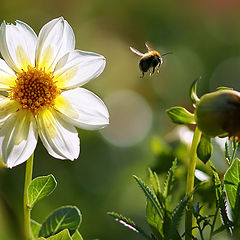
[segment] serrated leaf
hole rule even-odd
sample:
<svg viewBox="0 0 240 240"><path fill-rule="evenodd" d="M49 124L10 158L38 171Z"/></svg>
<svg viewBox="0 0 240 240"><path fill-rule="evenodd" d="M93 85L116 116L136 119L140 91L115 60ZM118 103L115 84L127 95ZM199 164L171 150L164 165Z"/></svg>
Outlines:
<svg viewBox="0 0 240 240"><path fill-rule="evenodd" d="M205 136L203 136L200 141L197 148L197 155L198 157L204 164L207 163L210 158L212 154L213 148L211 141L211 139L209 137Z"/></svg>
<svg viewBox="0 0 240 240"><path fill-rule="evenodd" d="M194 114L191 113L184 108L179 106L175 106L177 107L173 107L167 110L168 117L175 123L178 124L196 124Z"/></svg>
<svg viewBox="0 0 240 240"><path fill-rule="evenodd" d="M216 193L216 200L219 201L220 197L220 193L222 196L222 185L218 174L214 166L210 160L209 163L211 167L212 172L214 177L214 182Z"/></svg>
<svg viewBox="0 0 240 240"><path fill-rule="evenodd" d="M229 225L223 225L221 226L213 232L213 236L225 230L227 230L233 226L231 222Z"/></svg>
<svg viewBox="0 0 240 240"><path fill-rule="evenodd" d="M66 229L64 229L64 230L55 235L51 236L47 238L42 237L37 240L72 240L71 236L70 235L68 230Z"/></svg>
<svg viewBox="0 0 240 240"><path fill-rule="evenodd" d="M154 174L150 168L148 169L149 173L149 176L150 182L156 195L157 195L158 192L161 192L159 179L158 178L157 174L154 172Z"/></svg>
<svg viewBox="0 0 240 240"><path fill-rule="evenodd" d="M171 220L170 222L170 226L168 228L168 235L169 239L172 239L174 236L174 239L179 239L179 234L178 236L177 229L178 227L183 214L184 214L184 211L193 193L190 194L184 197L184 199L182 199L174 209L172 212Z"/></svg>
<svg viewBox="0 0 240 240"><path fill-rule="evenodd" d="M193 82L190 88L189 95L191 100L194 105L200 100L198 97L196 91L197 93L197 83L201 78L201 76L199 77L193 81Z"/></svg>
<svg viewBox="0 0 240 240"><path fill-rule="evenodd" d="M28 204L30 208L32 208L36 202L45 197L51 194L56 187L57 183L53 175L50 175L46 176L38 177L31 181L31 182L28 188Z"/></svg>
<svg viewBox="0 0 240 240"><path fill-rule="evenodd" d="M139 178L137 176L133 176L144 193L147 198L151 203L155 209L160 218L164 217L163 216L163 210L162 210L157 198L153 191Z"/></svg>
<svg viewBox="0 0 240 240"><path fill-rule="evenodd" d="M220 213L221 219L224 225L226 226L230 225L230 221L228 217L226 206L226 199L225 194L223 191L223 187L221 181L217 172L214 166L211 162L211 161L209 162L211 167L214 178L214 182L216 195L216 207L219 209ZM229 233L230 230L227 226L226 229Z"/></svg>
<svg viewBox="0 0 240 240"><path fill-rule="evenodd" d="M74 234L72 236L72 240L83 240L83 238L77 229Z"/></svg>
<svg viewBox="0 0 240 240"><path fill-rule="evenodd" d="M133 231L138 232L143 235L146 239L152 240L152 239L149 235L144 232L142 228L136 225L134 221L129 218L127 218L123 216L120 214L113 212L108 212L107 214L111 216L118 222L129 229Z"/></svg>
<svg viewBox="0 0 240 240"><path fill-rule="evenodd" d="M163 236L163 219L161 218L160 217L156 210L149 200L147 199L146 216L147 222L155 236L158 238L156 239L164 239Z"/></svg>
<svg viewBox="0 0 240 240"><path fill-rule="evenodd" d="M32 219L31 218L31 223L30 221L31 227L31 231L35 239L38 238L40 229L41 228L41 224L37 222Z"/></svg>
<svg viewBox="0 0 240 240"><path fill-rule="evenodd" d="M165 199L166 198L171 194L173 188L175 177L174 175L176 171L177 165L177 160L176 158L173 162L171 167L168 172L166 180L164 186L164 191L163 195Z"/></svg>
<svg viewBox="0 0 240 240"><path fill-rule="evenodd" d="M240 160L236 158L226 172L224 178L224 183L226 191L227 196L229 201L230 206L232 210L235 208L236 199L237 197L238 187L240 183Z"/></svg>
<svg viewBox="0 0 240 240"><path fill-rule="evenodd" d="M39 237L48 237L57 233L63 230L64 229L68 229L71 235L77 230L80 225L82 218L81 214L78 208L74 206L65 206L56 210L48 216L44 222L43 223L39 233Z"/></svg>

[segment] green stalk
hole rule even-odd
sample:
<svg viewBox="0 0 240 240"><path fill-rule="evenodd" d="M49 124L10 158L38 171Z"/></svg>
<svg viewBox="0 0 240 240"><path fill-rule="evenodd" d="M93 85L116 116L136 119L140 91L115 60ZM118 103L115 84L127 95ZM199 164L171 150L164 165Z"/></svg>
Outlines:
<svg viewBox="0 0 240 240"><path fill-rule="evenodd" d="M34 154L32 154L32 156L27 160L26 165L25 177L24 194L24 228L26 240L32 240L32 234L30 224L30 219L31 209L28 204L28 200L27 191L32 179L33 162Z"/></svg>
<svg viewBox="0 0 240 240"><path fill-rule="evenodd" d="M198 128L197 126L196 126L194 134L190 151L190 155L188 167L187 183L186 190L186 195L190 194L193 190L194 186L194 182L195 170L197 158L197 147L200 141L201 136L201 132ZM192 211L193 205L193 196L192 196L189 201L189 203L185 213L185 240L191 240L192 238L192 215L193 209Z"/></svg>

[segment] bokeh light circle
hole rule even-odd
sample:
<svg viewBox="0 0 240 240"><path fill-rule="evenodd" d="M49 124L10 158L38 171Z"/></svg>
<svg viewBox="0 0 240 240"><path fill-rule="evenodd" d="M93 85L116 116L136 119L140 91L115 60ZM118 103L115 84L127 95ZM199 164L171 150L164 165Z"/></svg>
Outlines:
<svg viewBox="0 0 240 240"><path fill-rule="evenodd" d="M102 136L109 142L114 145L120 147L129 147L134 145L138 143L145 138L150 129L152 124L152 120L153 116L152 111L149 105L143 97L137 93L133 91L127 90L120 90L112 93L104 100L109 110L110 116L110 124L106 128L101 131Z"/></svg>

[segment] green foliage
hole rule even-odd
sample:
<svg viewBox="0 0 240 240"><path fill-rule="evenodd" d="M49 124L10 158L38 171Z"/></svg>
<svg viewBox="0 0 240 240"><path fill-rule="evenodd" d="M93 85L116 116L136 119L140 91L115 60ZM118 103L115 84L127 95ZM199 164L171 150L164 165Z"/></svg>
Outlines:
<svg viewBox="0 0 240 240"><path fill-rule="evenodd" d="M239 194L238 190L240 183L240 160L236 158L231 165L227 171L224 177L224 183L227 195L230 205L232 209L235 209L237 194Z"/></svg>
<svg viewBox="0 0 240 240"><path fill-rule="evenodd" d="M197 228L200 234L202 240L203 238L204 240L204 235L203 233L205 228L208 226L211 228L213 226L213 228L215 223L213 219L213 224L211 222L211 217L215 217L217 215L207 216L203 216L201 213L201 209L204 207L199 205L201 204L197 203L196 203L193 208L193 214L196 221L197 226L194 228ZM211 235L210 238L208 239L211 239Z"/></svg>
<svg viewBox="0 0 240 240"><path fill-rule="evenodd" d="M49 176L44 176L38 177L31 181L31 184L29 185L28 192L28 203L30 208L32 208L35 204L37 202L43 198L49 195L53 192L57 185L57 183L53 175L47 175Z"/></svg>
<svg viewBox="0 0 240 240"><path fill-rule="evenodd" d="M163 195L166 199L172 192L172 191L174 184L175 177L173 176L175 176L175 172L177 167L177 160L176 158L173 162L172 166L169 170L167 176L164 186L164 190Z"/></svg>
<svg viewBox="0 0 240 240"><path fill-rule="evenodd" d="M191 113L184 108L179 106L175 106L167 110L168 117L175 123L178 124L195 124L195 121L194 114Z"/></svg>
<svg viewBox="0 0 240 240"><path fill-rule="evenodd" d="M191 100L194 105L199 101L199 99L196 92L197 92L197 83L201 78L201 76L199 77L193 81L193 82L190 88L189 95Z"/></svg>
<svg viewBox="0 0 240 240"><path fill-rule="evenodd" d="M114 217L115 220L131 230L137 232L141 233L146 239L150 239L150 240L153 238L151 237L147 234L146 234L142 228L135 224L135 222L129 218L127 218L123 216L120 214L113 212L108 212L107 214L113 217Z"/></svg>
<svg viewBox="0 0 240 240"><path fill-rule="evenodd" d="M163 209L162 209L158 200L154 192L154 191L151 190L150 187L145 184L141 179L136 176L133 176L137 182L144 193L148 200L154 208L156 211L156 212L159 216L161 219L163 216Z"/></svg>
<svg viewBox="0 0 240 240"><path fill-rule="evenodd" d="M40 229L41 228L41 224L31 219L31 230L34 238L38 238Z"/></svg>
<svg viewBox="0 0 240 240"><path fill-rule="evenodd" d="M225 87L219 87L215 89L217 90L215 91L228 90L235 90L233 88Z"/></svg>
<svg viewBox="0 0 240 240"><path fill-rule="evenodd" d="M160 183L157 174L153 172L149 169L149 173L150 185L148 185L142 180L139 177L135 176L134 177L141 189L144 193L147 199L146 214L146 220L152 231L150 236L147 234L130 219L118 214L114 213L108 213L112 216L119 222L133 231L141 233L146 239L161 240L180 240L182 239L177 229L183 214L188 202L192 195L192 192L179 202L175 208L171 209L169 202L169 199L171 199L172 191L174 183L176 169L177 167L177 160L174 160L171 168L170 168L165 180L163 193L161 190Z"/></svg>
<svg viewBox="0 0 240 240"><path fill-rule="evenodd" d="M55 235L51 236L47 238L41 237L37 239L39 240L73 240L70 235L69 231L66 229L63 230Z"/></svg>
<svg viewBox="0 0 240 240"><path fill-rule="evenodd" d="M72 240L83 240L82 236L81 235L77 229L74 234L72 236Z"/></svg>
<svg viewBox="0 0 240 240"><path fill-rule="evenodd" d="M212 154L213 148L211 141L211 139L207 136L203 136L200 141L197 148L197 155L198 157L204 164L207 163L210 158Z"/></svg>
<svg viewBox="0 0 240 240"><path fill-rule="evenodd" d="M60 208L56 210L47 217L45 221L41 224L31 219L31 229L34 239L67 240L83 240L82 236L77 230L81 224L82 218L81 214L78 208L73 206L66 206ZM30 210L35 204L35 203L52 193L56 187L57 183L53 175L49 175L47 176L38 177L33 180L29 186L28 191L28 199Z"/></svg>
<svg viewBox="0 0 240 240"><path fill-rule="evenodd" d="M181 239L177 233L177 228L179 225L181 218L188 203L192 195L191 193L190 195L188 195L183 199L179 202L172 212L171 217L170 225L168 231L168 238L171 239L178 240L176 239Z"/></svg>
<svg viewBox="0 0 240 240"><path fill-rule="evenodd" d="M231 164L224 177L224 184L226 191L232 214L233 221L232 226L233 237L239 236L240 232L240 161L237 157ZM238 146L233 146L234 149Z"/></svg>
<svg viewBox="0 0 240 240"><path fill-rule="evenodd" d="M49 215L43 223L40 229L39 233L39 237L48 237L60 232L61 231L65 229L68 229L71 235L77 230L80 225L82 218L81 214L78 208L74 206L66 206L58 209Z"/></svg>
<svg viewBox="0 0 240 240"><path fill-rule="evenodd" d="M218 209L223 223L224 225L222 226L224 226L222 230L226 230L229 234L231 231L231 226L230 228L231 222L229 219L226 207L226 195L224 191L223 185L215 168L211 162L210 163L210 164L214 178L215 191L216 195L216 215L218 211ZM214 228L215 220L214 223L211 227L211 233L212 235L218 233L219 231L219 229L215 231L214 232ZM215 217L216 219L216 216Z"/></svg>

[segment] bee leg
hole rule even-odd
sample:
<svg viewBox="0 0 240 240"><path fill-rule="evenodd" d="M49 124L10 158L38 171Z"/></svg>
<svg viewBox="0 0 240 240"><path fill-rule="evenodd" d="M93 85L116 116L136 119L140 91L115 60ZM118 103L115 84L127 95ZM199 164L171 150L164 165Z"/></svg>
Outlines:
<svg viewBox="0 0 240 240"><path fill-rule="evenodd" d="M155 71L155 66L154 68L153 66L151 75L153 75Z"/></svg>
<svg viewBox="0 0 240 240"><path fill-rule="evenodd" d="M157 66L157 72L159 73L160 72L160 68L161 64L160 62Z"/></svg>
<svg viewBox="0 0 240 240"><path fill-rule="evenodd" d="M139 77L142 78L144 77L144 72L141 73L143 74Z"/></svg>

